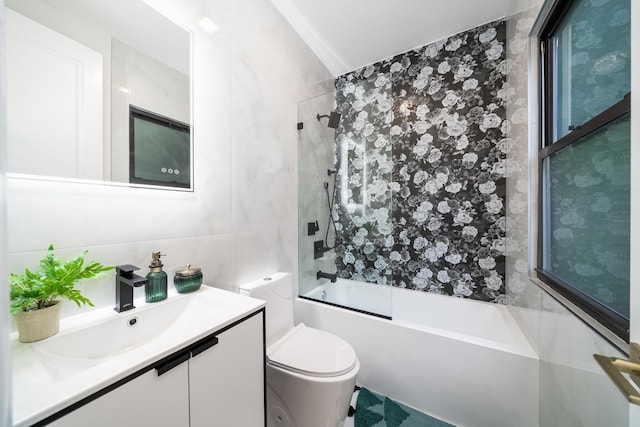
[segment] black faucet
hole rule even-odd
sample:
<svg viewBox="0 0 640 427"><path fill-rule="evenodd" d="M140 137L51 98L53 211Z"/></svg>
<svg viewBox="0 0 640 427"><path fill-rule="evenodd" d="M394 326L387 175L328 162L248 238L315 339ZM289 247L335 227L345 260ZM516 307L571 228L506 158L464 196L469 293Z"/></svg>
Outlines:
<svg viewBox="0 0 640 427"><path fill-rule="evenodd" d="M316 275L317 280L319 280L322 278L331 279L329 280L333 283L335 283L337 279L337 274L332 274L320 271L318 271Z"/></svg>
<svg viewBox="0 0 640 427"><path fill-rule="evenodd" d="M121 312L136 308L133 306L133 288L143 286L148 282L146 278L133 273L135 270L139 270L139 268L135 266L129 264L116 266L116 306L114 307L114 311Z"/></svg>

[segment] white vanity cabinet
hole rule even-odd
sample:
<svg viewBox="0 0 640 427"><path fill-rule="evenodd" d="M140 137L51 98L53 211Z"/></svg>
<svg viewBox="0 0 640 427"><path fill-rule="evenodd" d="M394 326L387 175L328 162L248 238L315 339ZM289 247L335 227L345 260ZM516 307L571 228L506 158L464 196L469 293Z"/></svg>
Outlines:
<svg viewBox="0 0 640 427"><path fill-rule="evenodd" d="M63 417L48 425L59 427L88 427L139 426L158 426L189 427L188 363L184 363L158 377L157 371L153 369L95 399Z"/></svg>
<svg viewBox="0 0 640 427"><path fill-rule="evenodd" d="M219 341L217 345L189 359L189 377L191 427L230 426L264 426L264 361L263 316L259 314L217 335Z"/></svg>
<svg viewBox="0 0 640 427"><path fill-rule="evenodd" d="M264 329L264 311L260 310L182 349L122 381L110 386L92 397L99 396L76 409L67 408L72 411L50 423L35 424L62 427L162 426L181 427L229 426L260 427L265 426Z"/></svg>

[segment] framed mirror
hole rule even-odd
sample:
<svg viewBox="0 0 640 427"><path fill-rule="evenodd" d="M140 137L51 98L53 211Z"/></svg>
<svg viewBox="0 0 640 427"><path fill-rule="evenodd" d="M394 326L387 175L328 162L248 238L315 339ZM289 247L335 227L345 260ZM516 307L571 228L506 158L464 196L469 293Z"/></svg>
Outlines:
<svg viewBox="0 0 640 427"><path fill-rule="evenodd" d="M88 180L156 188L193 190L193 130L191 126L191 33L140 0L5 0L6 80L8 171L13 174L73 180ZM138 133L148 130L136 151L132 139L132 110L144 112L156 121L142 120ZM135 164L145 166L138 171L148 178L136 176ZM166 125L158 124L159 117Z"/></svg>

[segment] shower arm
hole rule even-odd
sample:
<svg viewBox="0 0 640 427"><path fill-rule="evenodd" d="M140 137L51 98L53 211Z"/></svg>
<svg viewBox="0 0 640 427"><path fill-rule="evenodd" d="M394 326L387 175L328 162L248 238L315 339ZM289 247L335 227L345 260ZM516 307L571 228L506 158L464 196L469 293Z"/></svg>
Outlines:
<svg viewBox="0 0 640 427"><path fill-rule="evenodd" d="M333 111L328 115L321 115L318 113L316 117L319 122L322 118L329 118L327 126L333 129L337 129L339 125L341 118L341 114L334 111Z"/></svg>

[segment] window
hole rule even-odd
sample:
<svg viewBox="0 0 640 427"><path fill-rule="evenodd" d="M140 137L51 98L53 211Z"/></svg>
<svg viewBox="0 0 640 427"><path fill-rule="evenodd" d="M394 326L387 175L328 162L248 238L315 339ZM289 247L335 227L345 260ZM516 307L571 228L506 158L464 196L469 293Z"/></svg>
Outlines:
<svg viewBox="0 0 640 427"><path fill-rule="evenodd" d="M615 335L628 342L629 300L630 157L630 0L576 0L554 2L540 33L542 90L541 115L541 143L539 153L540 203L537 277Z"/></svg>

